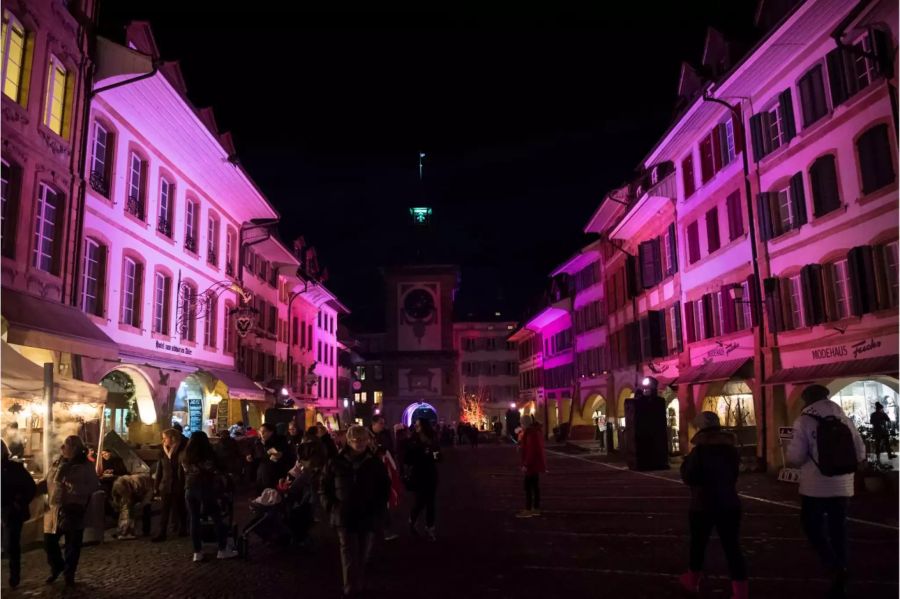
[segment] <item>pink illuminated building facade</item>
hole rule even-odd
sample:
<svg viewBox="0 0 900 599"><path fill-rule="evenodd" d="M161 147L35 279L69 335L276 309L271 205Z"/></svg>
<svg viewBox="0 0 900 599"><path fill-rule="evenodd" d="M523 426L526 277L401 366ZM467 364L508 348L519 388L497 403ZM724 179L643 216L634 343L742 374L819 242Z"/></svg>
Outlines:
<svg viewBox="0 0 900 599"><path fill-rule="evenodd" d="M572 413L572 433L603 415L617 430L624 426L623 402L646 375L656 378L669 407L670 449L674 453L685 447L692 433L690 422L700 410L717 411L724 424L737 432L748 460L765 461L773 471L781 466L777 427L789 426L801 408L799 393L813 382L828 386L836 400L858 424L866 423L877 399L897 420L897 286L897 6L887 2L860 4L839 0L801 2L782 15L759 14L760 20L777 23L747 56L734 62L729 44L713 29L708 33L700 73L685 64L679 88L684 110L640 165L639 177L607 195L584 230L600 237L555 271L575 277L574 315L597 298L601 307L587 326L576 315L576 406ZM522 330L513 337L523 347L532 347L532 335ZM594 362L581 356L588 347L602 348Z"/></svg>

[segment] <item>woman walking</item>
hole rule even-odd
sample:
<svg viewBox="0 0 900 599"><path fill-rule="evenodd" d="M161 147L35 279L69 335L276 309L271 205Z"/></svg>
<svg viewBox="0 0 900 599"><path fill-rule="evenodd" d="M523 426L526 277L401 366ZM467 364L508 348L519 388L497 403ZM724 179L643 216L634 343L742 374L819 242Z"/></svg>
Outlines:
<svg viewBox="0 0 900 599"><path fill-rule="evenodd" d="M405 445L404 462L408 470L407 477L407 486L415 495L415 501L409 519L409 528L412 536L419 536L416 526L419 515L424 510L427 537L432 541L436 540L435 522L436 516L436 493L438 481L437 464L440 458L440 450L437 437L428 419L420 418L415 425L415 432Z"/></svg>
<svg viewBox="0 0 900 599"><path fill-rule="evenodd" d="M91 496L100 488L94 465L87 458L87 451L82 440L78 436L72 435L67 437L61 447L61 455L48 470L47 477L39 486L41 491L45 489L48 495L48 509L44 515L44 544L51 573L46 582L53 583L61 573L65 574L65 586L74 586L76 572L80 556L85 526L84 519ZM61 536L65 536L65 560L60 549L59 542Z"/></svg>
<svg viewBox="0 0 900 599"><path fill-rule="evenodd" d="M749 597L746 566L739 542L739 528L741 516L741 505L736 489L740 461L733 434L721 430L720 422L717 414L713 412L703 412L693 421L699 432L690 440L694 447L681 466L682 479L691 488L691 500L689 516L690 534L690 553L689 570L679 577L679 583L687 592L698 593L706 549L713 527L717 531L728 565L732 586L733 599L745 599Z"/></svg>
<svg viewBox="0 0 900 599"><path fill-rule="evenodd" d="M191 434L184 452L181 463L184 472L185 496L189 517L191 538L193 545L193 562L203 561L201 529L201 514L205 513L213 519L218 545L217 559L227 559L235 557L239 554L232 548L226 548L227 532L223 522L217 496L222 492L222 487L216 480L221 477L221 469L218 465L216 456L207 436L203 431L196 431Z"/></svg>
<svg viewBox="0 0 900 599"><path fill-rule="evenodd" d="M523 428L520 441L521 469L524 474L525 509L516 514L516 518L528 518L540 515L540 497L539 476L546 471L545 449L541 425L529 414L522 417L521 423Z"/></svg>

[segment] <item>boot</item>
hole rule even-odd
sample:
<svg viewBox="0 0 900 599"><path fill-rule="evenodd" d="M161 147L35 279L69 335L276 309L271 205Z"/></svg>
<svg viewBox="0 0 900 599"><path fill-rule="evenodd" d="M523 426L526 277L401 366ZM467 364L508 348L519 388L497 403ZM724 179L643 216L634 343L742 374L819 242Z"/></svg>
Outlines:
<svg viewBox="0 0 900 599"><path fill-rule="evenodd" d="M742 581L732 581L732 599L749 599L749 587L747 579Z"/></svg>
<svg viewBox="0 0 900 599"><path fill-rule="evenodd" d="M699 593L699 586L702 573L689 570L679 576L678 581L681 587L686 591L690 593Z"/></svg>

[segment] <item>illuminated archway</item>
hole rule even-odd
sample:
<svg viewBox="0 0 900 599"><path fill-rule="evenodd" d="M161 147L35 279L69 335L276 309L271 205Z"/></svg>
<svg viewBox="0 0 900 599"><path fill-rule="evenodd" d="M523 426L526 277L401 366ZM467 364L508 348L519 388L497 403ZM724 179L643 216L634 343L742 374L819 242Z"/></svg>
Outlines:
<svg viewBox="0 0 900 599"><path fill-rule="evenodd" d="M105 410L106 430L114 430L123 438L128 439L132 421L148 426L156 425L157 419L157 411L153 396L153 390L146 375L143 371L130 365L121 365L107 373L99 383L108 390L108 406Z"/></svg>
<svg viewBox="0 0 900 599"><path fill-rule="evenodd" d="M411 427L418 418L425 418L435 423L437 422L437 410L431 405L424 402L418 402L409 405L404 411L402 417L402 422L406 425Z"/></svg>
<svg viewBox="0 0 900 599"><path fill-rule="evenodd" d="M620 390L617 400L617 411L615 415L619 422L620 426L624 426L625 420L625 410L624 405L626 400L634 396L634 391L631 387L627 386Z"/></svg>
<svg viewBox="0 0 900 599"><path fill-rule="evenodd" d="M209 407L204 399L204 384L196 377L192 375L187 377L181 382L176 393L172 416L172 423L178 422L182 426L185 436L189 436L192 432L205 429L209 411Z"/></svg>

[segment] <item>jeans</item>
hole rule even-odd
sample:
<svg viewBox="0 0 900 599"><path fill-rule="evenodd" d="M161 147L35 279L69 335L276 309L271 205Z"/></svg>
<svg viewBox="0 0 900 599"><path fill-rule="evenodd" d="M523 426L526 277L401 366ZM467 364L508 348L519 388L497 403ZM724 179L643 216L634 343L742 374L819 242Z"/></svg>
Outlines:
<svg viewBox="0 0 900 599"><path fill-rule="evenodd" d="M826 569L832 572L845 570L847 566L847 532L846 523L849 497L831 497L825 498L801 496L801 519L804 531Z"/></svg>
<svg viewBox="0 0 900 599"><path fill-rule="evenodd" d="M540 509L540 497L539 474L531 474L524 477L524 485L526 500L526 509L529 510L533 509L538 510Z"/></svg>
<svg viewBox="0 0 900 599"><path fill-rule="evenodd" d="M20 516L10 516L4 519L7 535L7 550L9 557L9 562L10 574L9 578L11 586L16 586L20 582L21 564L21 533L24 521Z"/></svg>
<svg viewBox="0 0 900 599"><path fill-rule="evenodd" d="M174 532L181 535L187 532L187 507L186 503L183 499L185 493L171 493L162 496L162 502L159 532L159 536L164 537L167 535L167 530L171 519L173 519L172 527Z"/></svg>
<svg viewBox="0 0 900 599"><path fill-rule="evenodd" d="M374 531L349 531L345 528L337 528L339 541L342 569L344 594L348 595L354 592L363 591L365 570L370 558L375 536Z"/></svg>
<svg viewBox="0 0 900 599"><path fill-rule="evenodd" d="M436 484L422 483L415 490L415 502L412 509L410 517L410 521L413 525L417 521L420 514L424 508L425 514L425 523L427 528L433 528L435 524L435 520Z"/></svg>
<svg viewBox="0 0 900 599"><path fill-rule="evenodd" d="M54 573L64 572L67 581L73 581L80 557L83 541L84 529L55 534L44 533L44 542L48 563ZM65 535L65 560L63 556L59 544L59 538Z"/></svg>
<svg viewBox="0 0 900 599"><path fill-rule="evenodd" d="M223 523L219 506L211 492L204 492L198 488L186 489L186 501L190 518L190 530L194 553L199 553L202 549L202 536L201 532L202 514L204 513L212 519L214 526L219 550L225 550L227 539L227 531Z"/></svg>
<svg viewBox="0 0 900 599"><path fill-rule="evenodd" d="M690 570L696 572L702 571L706 550L711 532L715 527L727 561L730 578L735 581L743 581L747 579L746 566L739 542L739 528L741 516L740 508L713 512L692 510L689 514L689 520L691 536L690 541Z"/></svg>

